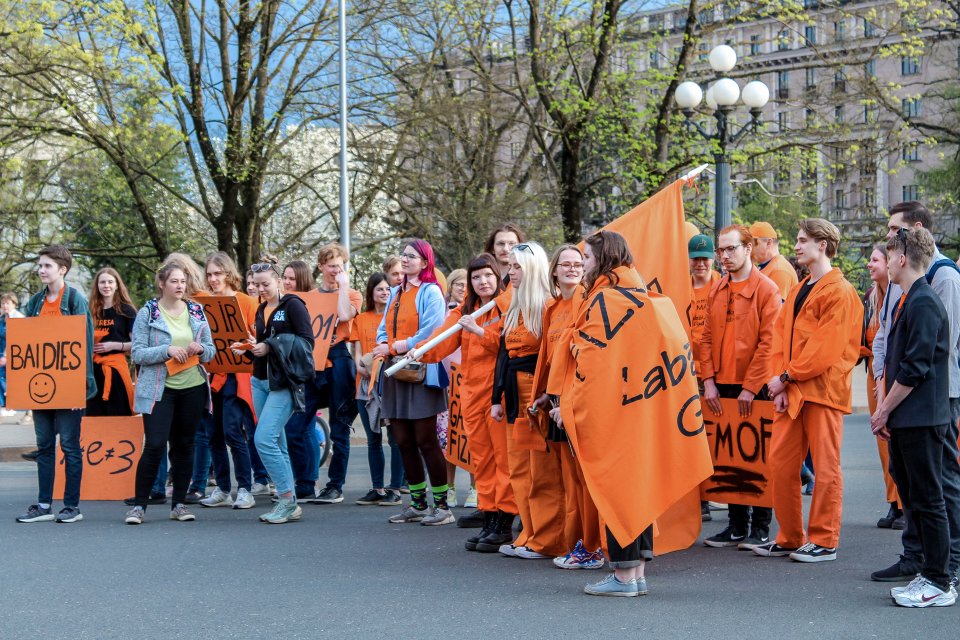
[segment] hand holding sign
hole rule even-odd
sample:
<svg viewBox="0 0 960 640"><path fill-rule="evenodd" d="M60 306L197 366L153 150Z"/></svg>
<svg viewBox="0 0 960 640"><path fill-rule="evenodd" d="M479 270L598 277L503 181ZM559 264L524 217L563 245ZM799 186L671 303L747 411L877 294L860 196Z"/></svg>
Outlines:
<svg viewBox="0 0 960 640"><path fill-rule="evenodd" d="M252 364L243 357L243 349L236 346L242 344L249 338L249 329L237 296L198 296L198 301L204 306L216 352L215 358L205 365L209 373L248 373L252 371Z"/></svg>

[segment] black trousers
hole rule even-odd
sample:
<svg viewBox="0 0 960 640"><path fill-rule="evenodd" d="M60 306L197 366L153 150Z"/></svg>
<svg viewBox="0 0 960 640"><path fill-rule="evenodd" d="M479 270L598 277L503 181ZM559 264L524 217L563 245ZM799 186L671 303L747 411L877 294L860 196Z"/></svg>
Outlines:
<svg viewBox="0 0 960 640"><path fill-rule="evenodd" d="M918 535L922 546L923 558L921 575L945 591L949 586L948 566L950 550L949 528L942 484L942 469L943 451L950 428L946 425L934 427L891 428L891 465L904 509L910 519L908 526Z"/></svg>
<svg viewBox="0 0 960 640"><path fill-rule="evenodd" d="M606 528L606 535L609 554L608 560L611 568L616 569L625 569L639 566L642 562L652 560L653 556L653 530L652 525L646 528L637 539L624 547L619 544L609 528Z"/></svg>
<svg viewBox="0 0 960 640"><path fill-rule="evenodd" d="M208 387L206 383L184 389L164 389L161 400L156 402L151 413L143 415L145 438L145 445L136 471L135 492L136 505L146 508L148 498L157 475L162 457L166 453L169 442L170 470L173 483L172 505L183 503L191 480L194 458L194 443L197 427L208 402Z"/></svg>

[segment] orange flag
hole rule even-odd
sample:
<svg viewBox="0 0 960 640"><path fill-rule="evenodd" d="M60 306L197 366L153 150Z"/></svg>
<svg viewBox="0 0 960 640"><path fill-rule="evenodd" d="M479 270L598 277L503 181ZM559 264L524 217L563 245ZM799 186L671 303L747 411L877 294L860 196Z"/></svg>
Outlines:
<svg viewBox="0 0 960 640"><path fill-rule="evenodd" d="M656 523L655 551L661 553L690 546L699 534L699 507L696 495L698 485L713 473L711 458L704 427L690 342L672 301L642 287L636 271L622 266L615 271L620 282L613 288L603 276L580 306L574 325L567 375L561 397L562 418L580 462L588 488L602 518L620 544L628 545L649 526Z"/></svg>

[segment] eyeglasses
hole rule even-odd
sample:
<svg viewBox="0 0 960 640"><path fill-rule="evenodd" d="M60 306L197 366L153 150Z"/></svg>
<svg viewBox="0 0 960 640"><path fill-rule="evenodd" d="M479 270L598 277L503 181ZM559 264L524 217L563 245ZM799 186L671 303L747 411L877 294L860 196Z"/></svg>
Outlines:
<svg viewBox="0 0 960 640"><path fill-rule="evenodd" d="M402 259L413 260L417 259L421 259L420 255L416 253L402 253L400 256Z"/></svg>
<svg viewBox="0 0 960 640"><path fill-rule="evenodd" d="M741 247L745 245L742 242L741 244L724 247L720 247L716 249L715 253L719 256L728 255L732 255Z"/></svg>
<svg viewBox="0 0 960 640"><path fill-rule="evenodd" d="M583 269L583 262L561 262L563 263L558 263L558 267L565 270L575 270L579 271Z"/></svg>
<svg viewBox="0 0 960 640"><path fill-rule="evenodd" d="M262 273L272 271L279 277L281 276L279 270L275 264L267 263L258 263L251 265L250 269L254 273Z"/></svg>

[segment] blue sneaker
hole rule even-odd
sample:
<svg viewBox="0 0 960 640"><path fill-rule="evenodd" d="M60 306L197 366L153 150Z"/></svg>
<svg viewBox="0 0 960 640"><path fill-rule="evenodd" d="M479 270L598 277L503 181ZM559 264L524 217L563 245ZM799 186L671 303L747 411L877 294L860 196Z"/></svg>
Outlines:
<svg viewBox="0 0 960 640"><path fill-rule="evenodd" d="M582 540L579 540L572 551L564 556L554 558L552 563L559 568L570 570L584 569L588 570L595 569L601 569L604 564L604 559L601 549L591 553L583 547Z"/></svg>
<svg viewBox="0 0 960 640"><path fill-rule="evenodd" d="M596 583L588 585L584 588L584 592L590 595L618 597L633 597L648 594L645 578L623 582L617 579L615 574L611 573L604 579Z"/></svg>
<svg viewBox="0 0 960 640"><path fill-rule="evenodd" d="M259 517L262 522L273 524L281 524L293 521L299 521L302 515L302 509L297 503L295 499L289 500L285 499L281 499L276 505L272 511Z"/></svg>

